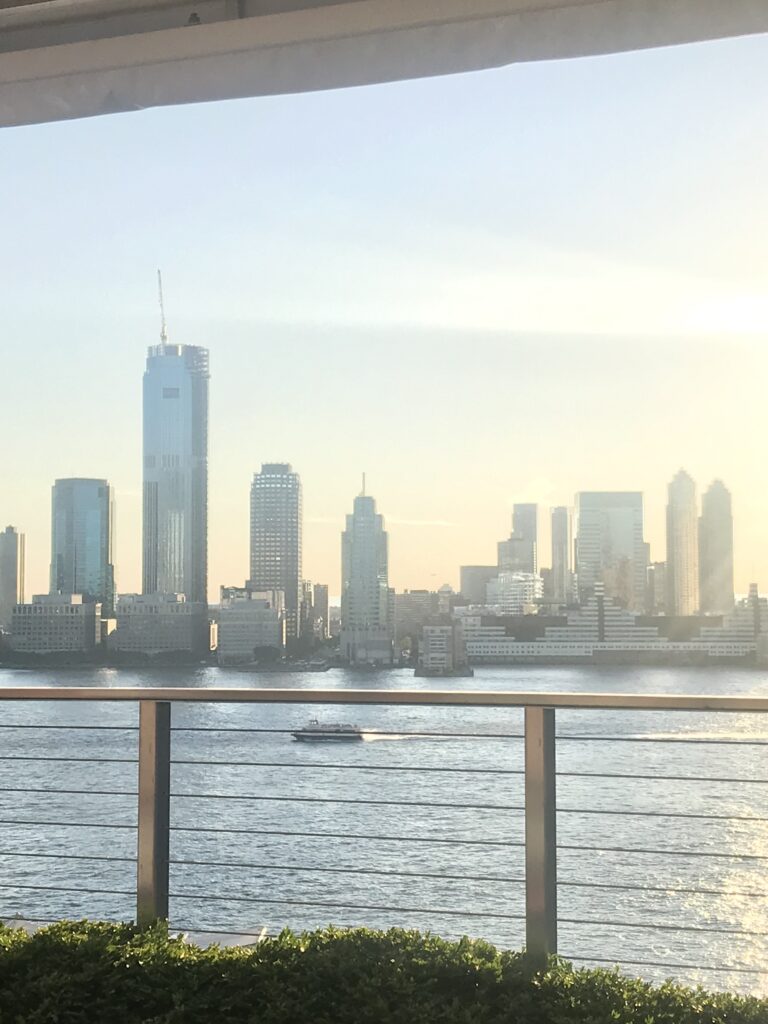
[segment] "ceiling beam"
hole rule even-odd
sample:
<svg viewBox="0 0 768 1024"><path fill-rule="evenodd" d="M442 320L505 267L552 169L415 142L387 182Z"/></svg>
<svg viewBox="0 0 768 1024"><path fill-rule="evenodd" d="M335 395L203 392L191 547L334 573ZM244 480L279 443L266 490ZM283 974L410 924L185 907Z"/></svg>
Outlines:
<svg viewBox="0 0 768 1024"><path fill-rule="evenodd" d="M335 4L314 0L205 0L198 3L175 0L43 0L39 2L0 0L0 50L0 127L134 110L163 105L338 88L489 68L517 62L594 55L768 31L767 0L349 0Z"/></svg>

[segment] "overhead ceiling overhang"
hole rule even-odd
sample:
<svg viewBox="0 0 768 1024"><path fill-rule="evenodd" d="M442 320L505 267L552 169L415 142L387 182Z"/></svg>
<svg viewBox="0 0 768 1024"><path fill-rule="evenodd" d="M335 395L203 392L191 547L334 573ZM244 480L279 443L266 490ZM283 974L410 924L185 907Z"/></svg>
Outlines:
<svg viewBox="0 0 768 1024"><path fill-rule="evenodd" d="M496 67L516 62L595 55L768 31L768 0L343 0L197 0L0 0L0 126L19 125L183 103L336 88Z"/></svg>

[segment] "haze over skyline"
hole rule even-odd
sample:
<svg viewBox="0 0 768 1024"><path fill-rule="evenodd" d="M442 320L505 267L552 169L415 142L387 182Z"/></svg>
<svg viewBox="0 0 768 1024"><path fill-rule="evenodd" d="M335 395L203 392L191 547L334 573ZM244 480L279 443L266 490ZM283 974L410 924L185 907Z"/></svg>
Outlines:
<svg viewBox="0 0 768 1024"><path fill-rule="evenodd" d="M719 476L734 496L736 590L754 579L768 587L767 474L757 455L763 434L767 319L768 38L754 37L666 50L518 66L504 70L343 91L203 105L4 131L0 143L6 246L0 254L5 284L0 417L4 445L0 516L27 536L27 594L47 591L50 550L50 488L57 476L106 477L116 490L116 583L121 592L141 589L141 382L147 346L159 340L154 268L163 266L170 341L205 346L211 352L210 597L248 575L249 484L263 462L290 462L303 478L305 577L338 587L341 531L364 472L390 535L390 580L396 588L458 585L458 565L494 562L496 541L508 535L512 502L570 505L577 490L643 490L652 559L663 559L666 485L682 465L702 489ZM542 539L542 565L549 562L548 533Z"/></svg>

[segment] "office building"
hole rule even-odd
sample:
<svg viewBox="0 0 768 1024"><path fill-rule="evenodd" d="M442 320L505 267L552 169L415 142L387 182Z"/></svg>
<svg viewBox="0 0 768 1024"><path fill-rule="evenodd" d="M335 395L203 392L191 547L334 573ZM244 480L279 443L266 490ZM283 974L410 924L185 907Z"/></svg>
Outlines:
<svg viewBox="0 0 768 1024"><path fill-rule="evenodd" d="M538 508L537 504L515 504L513 508L512 533L509 539L498 543L498 569L505 572L517 572L536 574L538 570L538 532L537 528Z"/></svg>
<svg viewBox="0 0 768 1024"><path fill-rule="evenodd" d="M249 588L256 590L281 589L285 596L286 638L289 649L295 644L300 632L302 589L302 491L300 477L288 463L262 464L261 471L254 475L250 494L250 569Z"/></svg>
<svg viewBox="0 0 768 1024"><path fill-rule="evenodd" d="M715 480L702 496L702 508L699 520L699 550L700 610L706 614L729 614L734 605L733 554L733 523L730 493L721 481Z"/></svg>
<svg viewBox="0 0 768 1024"><path fill-rule="evenodd" d="M688 473L681 469L668 486L666 583L667 591L666 610L668 615L694 615L699 606L699 579L698 518L696 484Z"/></svg>
<svg viewBox="0 0 768 1024"><path fill-rule="evenodd" d="M460 567L460 593L467 603L471 605L485 605L487 583L498 575L499 570L498 566L470 565Z"/></svg>
<svg viewBox="0 0 768 1024"><path fill-rule="evenodd" d="M351 664L365 664L386 665L393 662L393 634L394 600L388 584L388 537L384 527L383 517L377 513L374 498L361 494L355 498L353 514L346 516L346 528L342 535L342 594L341 613L342 625L340 645L341 656Z"/></svg>
<svg viewBox="0 0 768 1024"><path fill-rule="evenodd" d="M109 638L109 649L117 652L153 656L167 654L178 654L204 656L210 648L210 634L206 602L189 602L183 594L156 594L128 594L118 595L115 608L116 628Z"/></svg>
<svg viewBox="0 0 768 1024"><path fill-rule="evenodd" d="M419 660L416 674L422 676L472 675L468 663L466 645L464 639L463 623L460 618L443 624L428 624L423 627L419 651Z"/></svg>
<svg viewBox="0 0 768 1024"><path fill-rule="evenodd" d="M394 620L395 638L399 645L408 639L415 643L421 635L424 626L439 615L440 596L437 592L421 589L417 589L394 594Z"/></svg>
<svg viewBox="0 0 768 1024"><path fill-rule="evenodd" d="M8 526L4 531L0 532L0 630L10 631L14 605L24 603L25 543L24 535L17 532L12 526Z"/></svg>
<svg viewBox="0 0 768 1024"><path fill-rule="evenodd" d="M14 651L26 654L92 654L101 643L101 604L87 599L81 594L56 594L52 595L34 595L31 604L20 603L13 608L11 624L11 646Z"/></svg>
<svg viewBox="0 0 768 1024"><path fill-rule="evenodd" d="M647 614L654 615L664 614L666 607L667 588L666 581L666 563L657 561L650 564L647 570L647 587L646 610Z"/></svg>
<svg viewBox="0 0 768 1024"><path fill-rule="evenodd" d="M143 383L143 562L142 589L144 594L183 594L192 604L205 604L207 600L207 528L209 359L207 350L198 346L168 344L163 337L163 343L149 348Z"/></svg>
<svg viewBox="0 0 768 1024"><path fill-rule="evenodd" d="M329 591L327 585L319 584L315 584L313 594L313 599L317 638L323 641L328 639L330 635L329 606Z"/></svg>
<svg viewBox="0 0 768 1024"><path fill-rule="evenodd" d="M571 510L567 507L562 506L551 509L551 579L550 584L553 603L569 604L573 598L573 550L572 517Z"/></svg>
<svg viewBox="0 0 768 1024"><path fill-rule="evenodd" d="M104 612L108 614L113 607L115 583L112 552L114 511L112 489L105 479L70 478L56 480L52 490L52 528L50 578L50 594L82 594L85 602L94 601L101 604Z"/></svg>
<svg viewBox="0 0 768 1024"><path fill-rule="evenodd" d="M518 572L502 572L488 582L486 590L486 604L507 615L535 614L543 595L543 580L538 574Z"/></svg>
<svg viewBox="0 0 768 1024"><path fill-rule="evenodd" d="M643 500L641 492L582 492L577 495L576 571L578 582L579 601L585 602L595 591L595 583L602 582L607 599L618 601L620 605L639 612L644 609L646 589L647 549L643 535Z"/></svg>
<svg viewBox="0 0 768 1024"><path fill-rule="evenodd" d="M283 647L284 631L283 596L281 591L258 593L245 588L222 588L218 624L218 640L217 657L220 665L232 665L245 664L261 660L273 660L279 656Z"/></svg>
<svg viewBox="0 0 768 1024"><path fill-rule="evenodd" d="M300 610L300 620L299 633L301 637L310 640L314 638L315 630L315 618L313 596L313 588L311 580L301 580L301 587Z"/></svg>

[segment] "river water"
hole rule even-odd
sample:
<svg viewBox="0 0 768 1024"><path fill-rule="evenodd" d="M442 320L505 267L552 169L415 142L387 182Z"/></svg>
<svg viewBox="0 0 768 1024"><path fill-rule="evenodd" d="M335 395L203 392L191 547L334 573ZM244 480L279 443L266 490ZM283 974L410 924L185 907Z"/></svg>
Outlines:
<svg viewBox="0 0 768 1024"><path fill-rule="evenodd" d="M524 937L523 776L522 711L510 709L279 706L183 704L173 708L171 922L181 929L236 934L333 924L414 927L453 938L468 933L514 949ZM560 953L578 962L621 961L629 971L656 980L669 976L718 988L768 995L768 719L760 716L648 712L561 711L557 716ZM134 907L136 705L2 701L0 690L0 917L132 919ZM662 693L768 694L768 673L737 669L563 668L519 666L478 668L474 680L422 680L406 669L365 675L347 672L252 675L213 669L180 672L0 670L0 686L39 685L474 689ZM288 732L315 715L326 721L352 720L366 731L364 743L297 745ZM17 760L21 757L83 760Z"/></svg>

